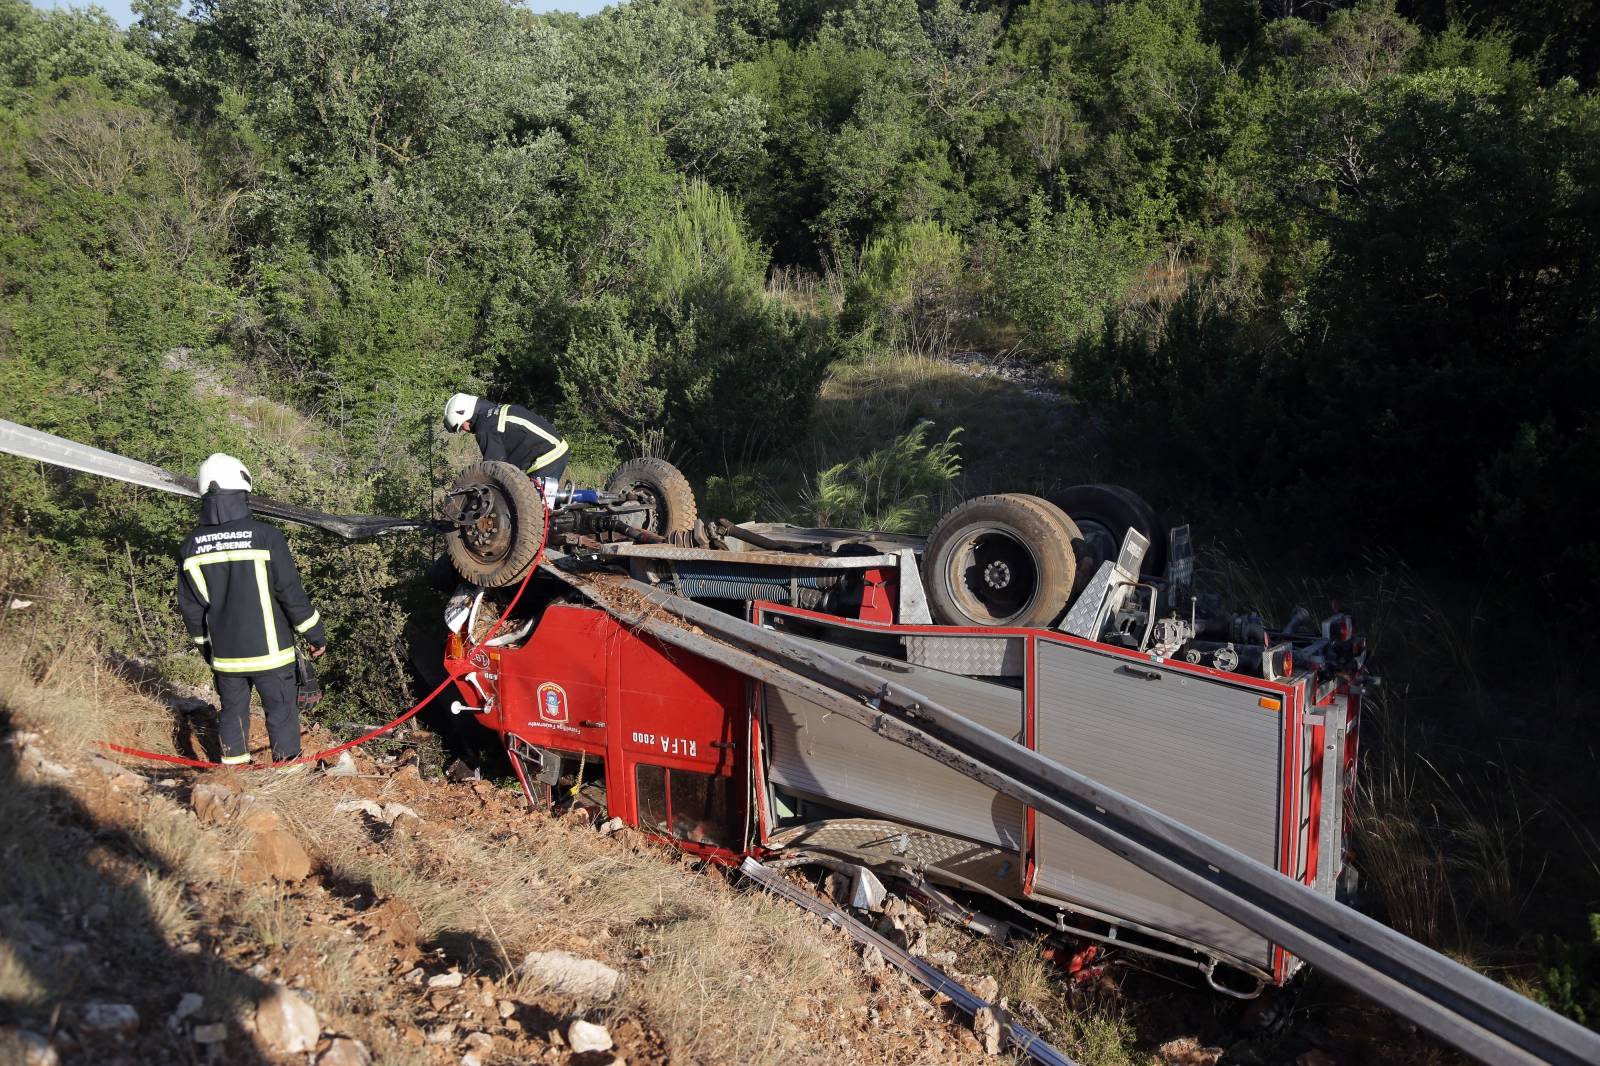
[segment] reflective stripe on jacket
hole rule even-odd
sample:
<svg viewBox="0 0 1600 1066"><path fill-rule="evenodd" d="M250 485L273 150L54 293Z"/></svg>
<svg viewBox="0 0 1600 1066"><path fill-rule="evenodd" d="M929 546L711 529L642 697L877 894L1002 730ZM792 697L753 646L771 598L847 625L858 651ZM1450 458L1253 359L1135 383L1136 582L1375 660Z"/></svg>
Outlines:
<svg viewBox="0 0 1600 1066"><path fill-rule="evenodd" d="M473 419L473 433L478 442L485 461L506 461L530 473L545 472L567 456L569 446L552 424L523 407L510 404L480 404L480 411Z"/></svg>
<svg viewBox="0 0 1600 1066"><path fill-rule="evenodd" d="M295 656L295 634L303 635L313 646L327 643L319 613L310 604L281 530L250 518L247 492L208 492L202 501L202 525L184 541L179 556L178 600L188 633L196 645L210 645L212 668L218 672L242 674L266 672L293 664Z"/></svg>

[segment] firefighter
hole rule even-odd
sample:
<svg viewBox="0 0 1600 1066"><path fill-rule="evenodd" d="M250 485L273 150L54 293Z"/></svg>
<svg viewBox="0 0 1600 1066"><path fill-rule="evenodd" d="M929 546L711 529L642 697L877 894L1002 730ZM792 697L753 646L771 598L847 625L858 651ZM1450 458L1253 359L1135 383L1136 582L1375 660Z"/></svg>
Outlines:
<svg viewBox="0 0 1600 1066"><path fill-rule="evenodd" d="M198 480L202 494L200 526L181 544L177 599L188 633L210 664L221 703L220 732L223 765L250 763L248 744L250 694L253 687L262 702L274 761L298 759L301 752L296 679L296 636L306 639L311 658L321 658L328 642L318 611L311 606L282 533L276 526L253 520L249 509L250 473L240 460L221 453L212 455L200 465Z"/></svg>
<svg viewBox="0 0 1600 1066"><path fill-rule="evenodd" d="M457 393L446 404L444 420L447 430L473 433L485 461L504 461L523 469L533 478L559 480L567 465L569 446L552 424L522 406L492 403L467 394Z"/></svg>

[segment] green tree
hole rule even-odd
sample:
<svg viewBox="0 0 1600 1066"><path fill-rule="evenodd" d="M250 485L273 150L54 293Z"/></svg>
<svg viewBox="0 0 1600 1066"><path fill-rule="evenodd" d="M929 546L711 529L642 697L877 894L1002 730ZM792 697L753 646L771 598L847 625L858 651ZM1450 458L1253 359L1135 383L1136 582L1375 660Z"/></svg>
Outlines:
<svg viewBox="0 0 1600 1066"><path fill-rule="evenodd" d="M533 218L551 203L546 190L560 167L561 141L552 126L564 114L568 91L560 33L496 0L475 0L447 7L418 0L331 6L311 0L288 0L270 5L224 0L200 3L193 51L220 95L237 94L239 119L268 149L262 189L249 203L252 220L267 233L302 241L322 254L369 251L398 259L414 270L446 256L491 256L509 221Z"/></svg>
<svg viewBox="0 0 1600 1066"><path fill-rule="evenodd" d="M0 0L0 106L12 106L29 91L69 78L92 78L118 99L136 99L153 91L159 72L155 65L129 46L122 33L106 13L98 8L41 11L24 0Z"/></svg>

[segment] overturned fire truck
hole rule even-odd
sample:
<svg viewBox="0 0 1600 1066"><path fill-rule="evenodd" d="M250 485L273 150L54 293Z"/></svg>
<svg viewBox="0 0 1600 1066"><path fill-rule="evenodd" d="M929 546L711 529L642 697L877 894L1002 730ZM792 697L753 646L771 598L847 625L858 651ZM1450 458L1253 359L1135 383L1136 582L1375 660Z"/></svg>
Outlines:
<svg viewBox="0 0 1600 1066"><path fill-rule="evenodd" d="M532 803L586 803L687 851L739 867L752 882L825 916L970 1013L986 1005L940 972L781 877L772 867L807 863L852 871L858 889L879 873L907 881L936 911L999 934L1010 924L1144 952L1201 969L1214 988L1237 995L1287 979L1302 960L1485 1062L1586 1066L1600 1061L1600 1036L1337 901L1347 882L1345 813L1356 769L1356 732L1368 677L1363 643L1343 613L1316 622L1302 609L1276 628L1196 590L1187 530L1162 531L1142 500L1114 486L1080 486L1047 501L1021 496L985 496L953 508L926 537L698 521L688 484L669 465L650 459L624 464L604 490L533 484L516 468L489 463L467 470L447 497L444 519L337 515L252 496L253 511L353 540L441 530L463 585L450 600L446 654L456 707L498 735ZM0 453L186 496L199 495L193 479L0 419ZM1013 1048L1050 1065L1070 1062L1011 1017L1002 1023Z"/></svg>
<svg viewBox="0 0 1600 1066"><path fill-rule="evenodd" d="M991 730L1169 815L1329 897L1348 885L1346 812L1355 777L1365 646L1343 613L1314 623L1303 609L1278 630L1196 591L1187 529L1161 530L1145 501L1117 486L1075 486L1050 501L1020 494L982 497L953 508L926 537L761 524L705 526L682 475L660 460L635 460L601 492L546 486L551 525L526 478L488 463L465 474L452 494L450 556L462 574L502 588L465 584L451 601L448 660L461 694L454 707L500 735L531 804L579 802L715 862L760 859L867 870L907 883L936 911L1001 937L1013 926L1126 948L1199 968L1216 990L1244 996L1289 979L1299 963L1283 946L1193 899L1037 810L716 655L692 655L618 618L619 577L714 607L935 699ZM547 539L554 555L497 636L465 662L461 657Z"/></svg>

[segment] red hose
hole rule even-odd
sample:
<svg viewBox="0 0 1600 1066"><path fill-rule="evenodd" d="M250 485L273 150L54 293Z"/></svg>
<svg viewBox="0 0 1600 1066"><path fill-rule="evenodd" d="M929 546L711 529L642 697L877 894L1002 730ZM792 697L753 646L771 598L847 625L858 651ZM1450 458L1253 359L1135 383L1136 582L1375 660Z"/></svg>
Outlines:
<svg viewBox="0 0 1600 1066"><path fill-rule="evenodd" d="M365 743L397 727L413 717L460 676L469 671L448 671L448 676L435 689L397 717L355 739L317 753L279 762L242 764L232 767L243 770L270 769L323 760ZM537 567L547 541L549 526L549 510L541 495L541 504L544 508L540 545L513 598L482 640L468 649L462 658L468 659L494 637L517 605ZM202 769L221 768L225 764L138 749L101 740L97 742L103 748L120 754L148 760Z"/></svg>

